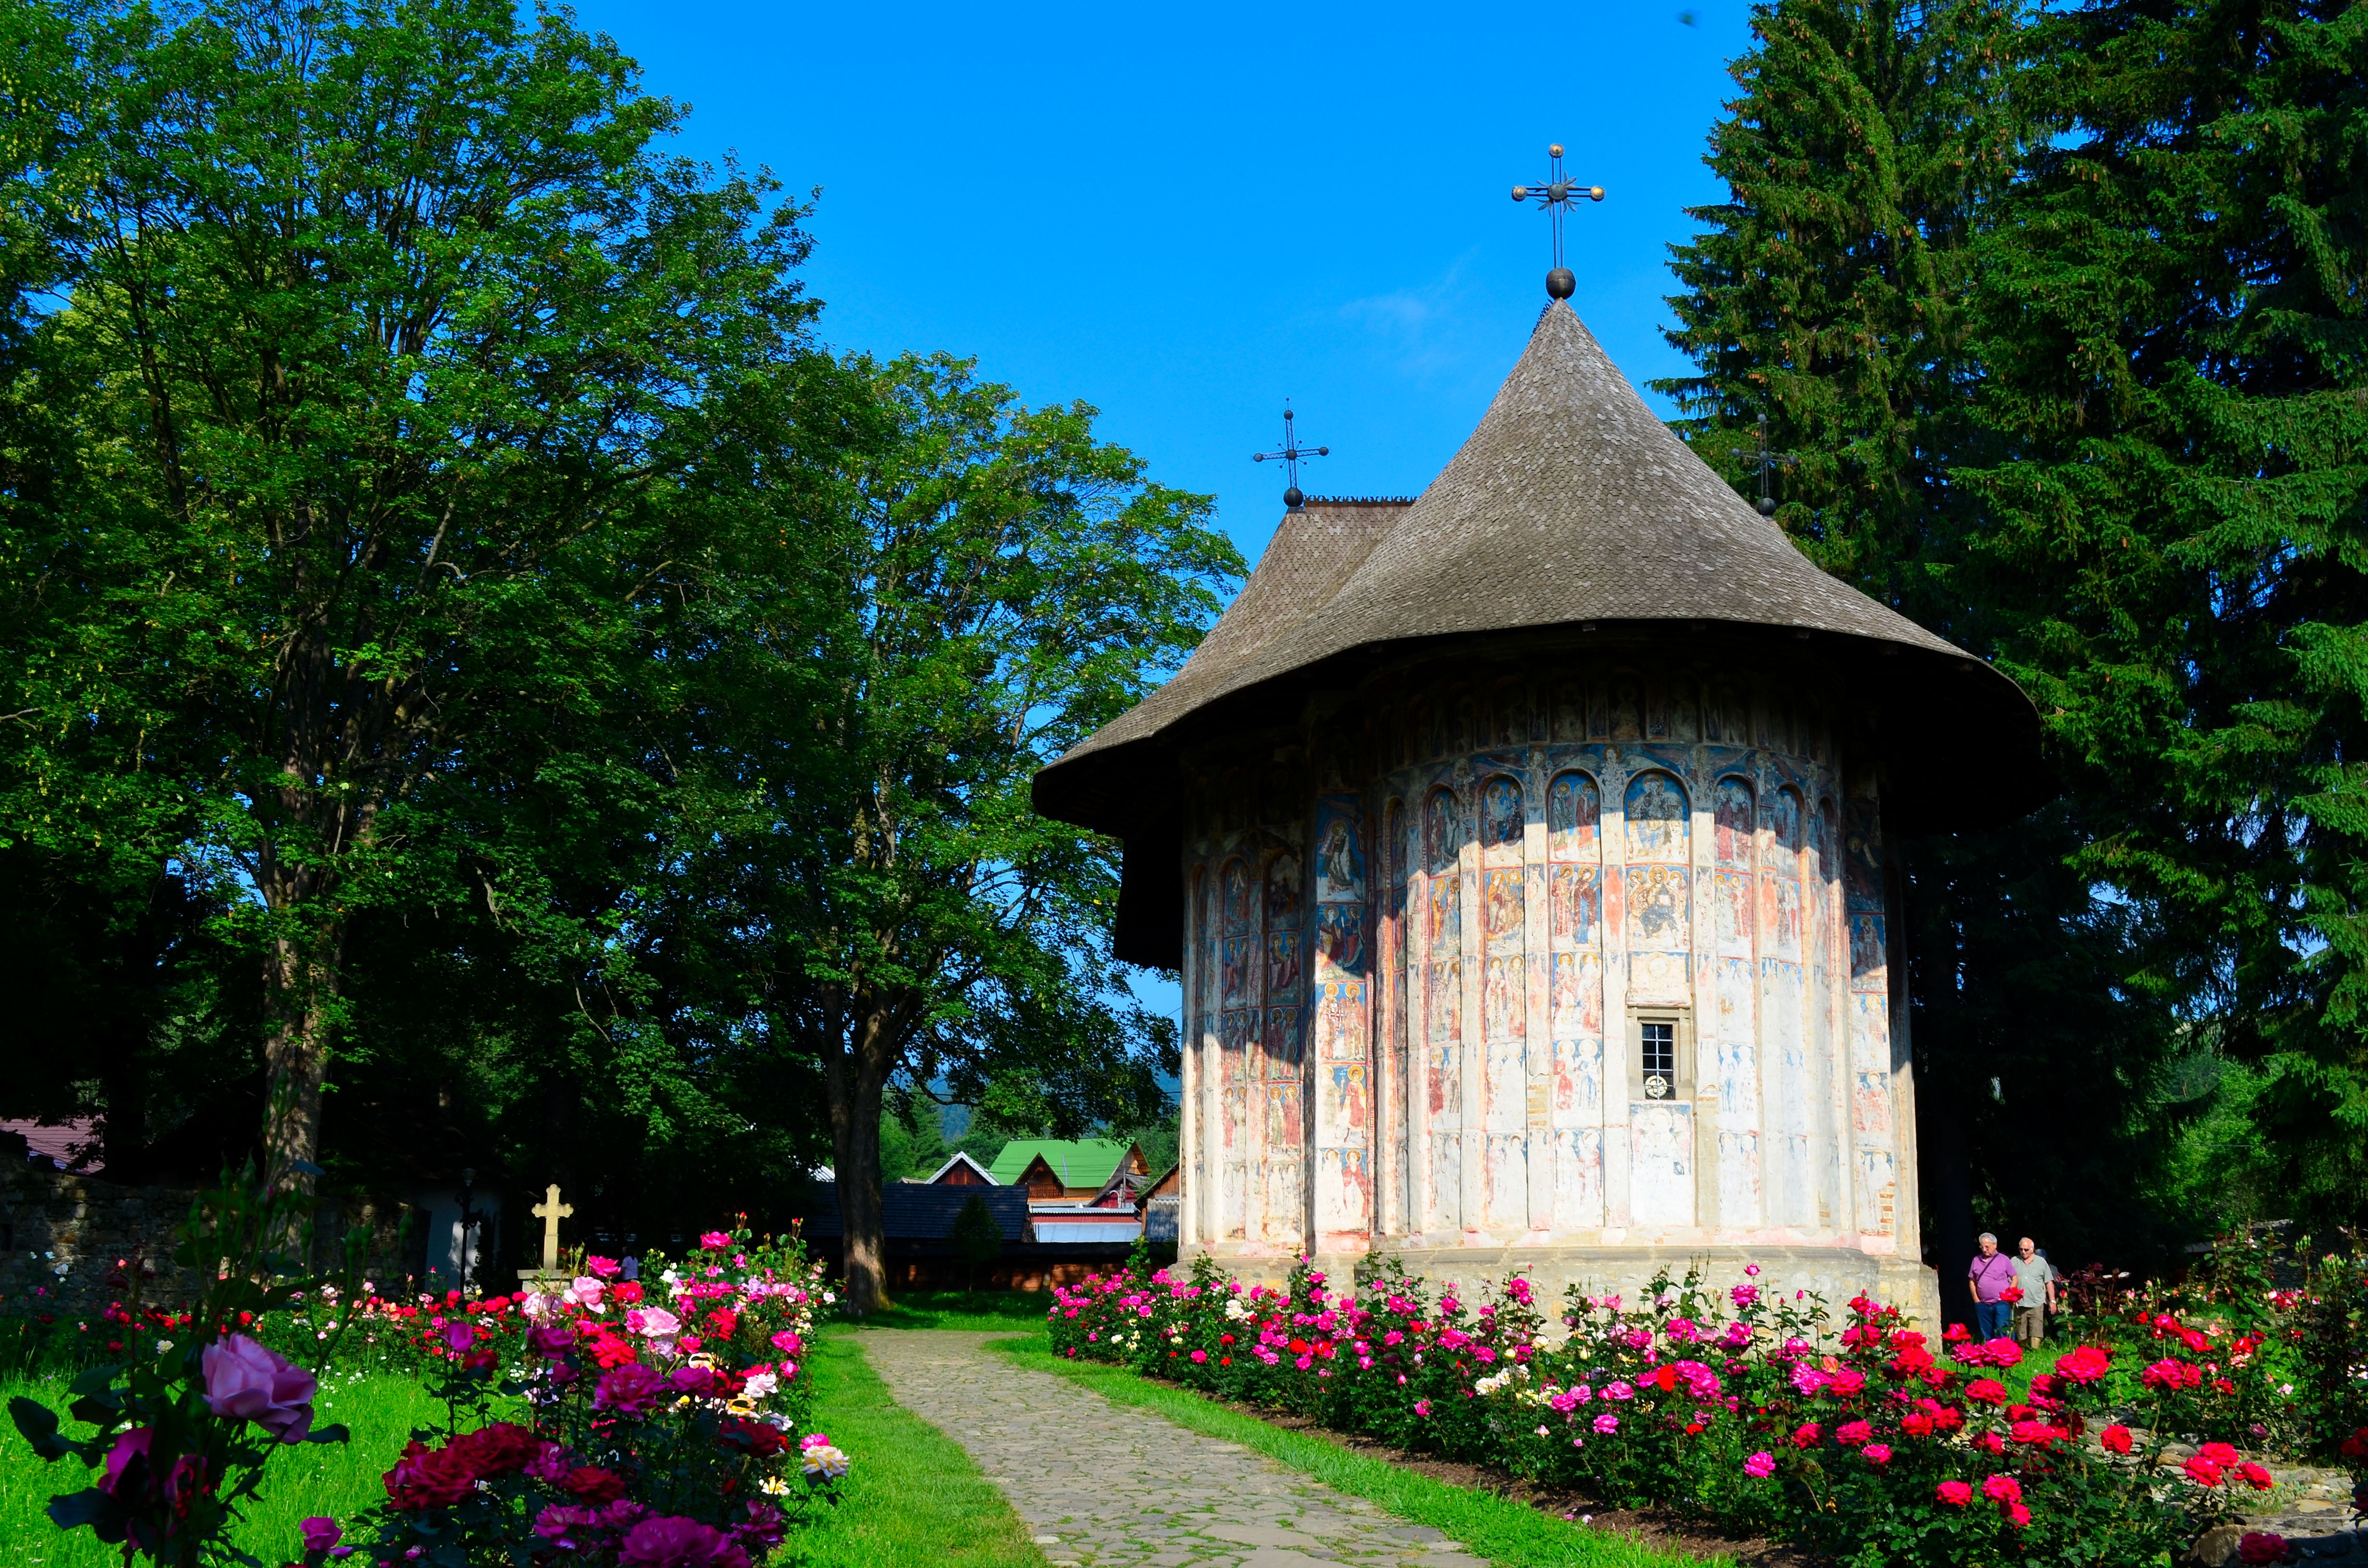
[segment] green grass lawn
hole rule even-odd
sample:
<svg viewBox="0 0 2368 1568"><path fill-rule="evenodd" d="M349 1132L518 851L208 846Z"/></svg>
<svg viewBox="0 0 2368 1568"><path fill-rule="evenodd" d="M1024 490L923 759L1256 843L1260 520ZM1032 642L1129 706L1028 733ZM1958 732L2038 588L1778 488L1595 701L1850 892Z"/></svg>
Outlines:
<svg viewBox="0 0 2368 1568"><path fill-rule="evenodd" d="M793 1561L847 1568L1042 1568L1045 1561L1022 1521L962 1448L895 1402L854 1343L831 1332L818 1342L809 1361L816 1384L815 1423L853 1461L839 1505L790 1538ZM998 1327L1008 1319L981 1324L964 1321L922 1326ZM875 1314L869 1326L878 1326L888 1314Z"/></svg>
<svg viewBox="0 0 2368 1568"><path fill-rule="evenodd" d="M237 1545L274 1564L302 1556L298 1523L308 1516L349 1517L383 1497L381 1474L393 1464L413 1427L440 1422L443 1411L413 1379L381 1376L324 1378L316 1405L322 1424L345 1423L354 1434L349 1445L301 1445L274 1457L258 1496L249 1502L246 1525L236 1536ZM0 1427L0 1560L12 1568L120 1568L120 1550L104 1547L87 1529L63 1534L43 1513L52 1494L83 1490L96 1475L71 1458L48 1465L33 1454L11 1424ZM62 1412L70 1400L61 1378L0 1381L0 1401L28 1396ZM66 1431L86 1430L68 1422Z"/></svg>
<svg viewBox="0 0 2368 1568"><path fill-rule="evenodd" d="M1040 1338L996 1343L993 1347L1029 1368L1065 1377L1118 1403L1146 1408L1192 1430L1254 1449L1344 1493L1362 1497L1395 1517L1439 1529L1501 1568L1679 1568L1688 1564L1726 1563L1724 1558L1702 1559L1656 1551L1624 1539L1600 1534L1496 1494L1452 1484L1349 1449L1321 1432L1285 1430L1190 1392L1111 1367L1055 1358Z"/></svg>

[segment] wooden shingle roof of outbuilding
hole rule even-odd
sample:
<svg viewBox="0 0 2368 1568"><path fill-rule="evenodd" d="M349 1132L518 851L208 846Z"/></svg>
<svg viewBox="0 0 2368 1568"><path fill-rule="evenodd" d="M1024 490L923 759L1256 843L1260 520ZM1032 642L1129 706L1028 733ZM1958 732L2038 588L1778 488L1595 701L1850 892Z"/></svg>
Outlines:
<svg viewBox="0 0 2368 1568"><path fill-rule="evenodd" d="M2045 797L2037 765L2038 715L2012 680L1816 566L1650 411L1565 303L1548 306L1476 431L1412 505L1311 506L1285 521L1242 593L1175 678L1036 776L1038 810L1128 840L1127 876L1120 915L1120 956L1172 966L1174 915L1145 906L1181 899L1175 745L1259 708L1271 711L1320 683L1345 684L1382 656L1443 640L1537 628L1608 631L1679 621L1713 635L1785 639L1869 673L1861 687L1884 716L1884 751L1915 762L1915 776L1890 781L1902 828L2009 821Z"/></svg>

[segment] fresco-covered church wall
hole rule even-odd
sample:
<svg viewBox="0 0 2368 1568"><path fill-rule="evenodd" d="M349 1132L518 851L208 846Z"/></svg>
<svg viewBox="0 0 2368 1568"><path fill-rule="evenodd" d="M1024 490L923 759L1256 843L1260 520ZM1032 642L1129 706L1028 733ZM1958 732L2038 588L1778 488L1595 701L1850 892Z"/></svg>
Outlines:
<svg viewBox="0 0 2368 1568"><path fill-rule="evenodd" d="M1872 780L1848 771L1823 690L1749 672L1609 660L1546 672L1376 679L1315 725L1231 738L1188 757L1187 1248L1247 1258L1451 1248L1801 1245L1880 1255L1902 1244L1902 1118L1896 1102L1879 802Z"/></svg>

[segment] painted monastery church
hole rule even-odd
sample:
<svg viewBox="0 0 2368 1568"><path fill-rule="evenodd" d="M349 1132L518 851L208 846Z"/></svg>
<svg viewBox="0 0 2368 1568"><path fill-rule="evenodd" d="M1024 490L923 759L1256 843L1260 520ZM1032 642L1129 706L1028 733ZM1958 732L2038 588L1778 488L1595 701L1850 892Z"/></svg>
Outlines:
<svg viewBox="0 0 2368 1568"><path fill-rule="evenodd" d="M1554 301L1468 443L1414 501L1310 501L1286 515L1244 590L1173 680L1037 777L1038 809L1124 841L1118 955L1181 972L1185 1005L1180 1251L1269 1277L1309 1253L1338 1278L1371 1253L1466 1286L1526 1265L1539 1287L1625 1290L1700 1259L1721 1282L1755 1260L1779 1278L1848 1295L1862 1289L1938 1319L1938 1290L1918 1239L1915 1086L1893 843L1906 835L2012 820L2040 799L2037 714L2009 678L1818 570L1650 412L1565 302Z"/></svg>

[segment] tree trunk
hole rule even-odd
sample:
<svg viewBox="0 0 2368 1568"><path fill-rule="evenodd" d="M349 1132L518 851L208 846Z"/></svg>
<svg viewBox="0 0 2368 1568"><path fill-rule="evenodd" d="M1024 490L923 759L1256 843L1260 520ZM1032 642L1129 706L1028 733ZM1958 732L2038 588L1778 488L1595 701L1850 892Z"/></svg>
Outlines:
<svg viewBox="0 0 2368 1568"><path fill-rule="evenodd" d="M879 1138L885 1068L871 1047L879 1034L876 1020L867 1020L851 1047L844 1047L834 1055L826 1074L837 1176L836 1189L841 1219L847 1305L860 1316L889 1306L885 1282Z"/></svg>
<svg viewBox="0 0 2368 1568"><path fill-rule="evenodd" d="M309 951L287 934L275 939L268 964L267 985L273 1024L266 1044L268 1095L264 1131L266 1174L273 1185L306 1193L313 1191L318 1153L331 1013L342 932L324 933L316 949Z"/></svg>

